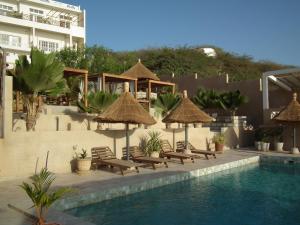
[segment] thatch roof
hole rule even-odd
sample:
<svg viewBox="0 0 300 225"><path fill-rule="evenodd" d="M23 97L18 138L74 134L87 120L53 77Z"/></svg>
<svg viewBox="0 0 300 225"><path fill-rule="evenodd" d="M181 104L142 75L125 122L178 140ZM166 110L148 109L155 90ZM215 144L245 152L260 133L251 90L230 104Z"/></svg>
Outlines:
<svg viewBox="0 0 300 225"><path fill-rule="evenodd" d="M139 61L138 63L133 66L128 70L123 73L122 76L130 77L140 79L160 80L157 76L146 67Z"/></svg>
<svg viewBox="0 0 300 225"><path fill-rule="evenodd" d="M187 124L192 123L201 123L212 122L214 119L207 114L203 111L198 108L187 96L186 91L184 95L184 96L175 109L172 110L163 120L163 122L168 123L183 123Z"/></svg>
<svg viewBox="0 0 300 225"><path fill-rule="evenodd" d="M138 102L129 92L125 92L113 103L99 116L94 119L94 120L99 122L116 123L141 124L143 124L150 125L155 124L156 122L142 106Z"/></svg>
<svg viewBox="0 0 300 225"><path fill-rule="evenodd" d="M275 118L274 116L274 120L286 122L300 122L300 105L298 101L297 100L297 95L295 92L293 95L293 99L289 104L289 105L282 110Z"/></svg>

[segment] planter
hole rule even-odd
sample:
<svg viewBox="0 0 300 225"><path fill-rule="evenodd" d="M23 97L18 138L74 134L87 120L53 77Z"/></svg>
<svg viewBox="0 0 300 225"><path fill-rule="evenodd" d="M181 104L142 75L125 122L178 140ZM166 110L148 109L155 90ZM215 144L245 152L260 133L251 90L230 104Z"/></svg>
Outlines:
<svg viewBox="0 0 300 225"><path fill-rule="evenodd" d="M159 152L157 151L153 152L152 152L150 156L154 158L159 158Z"/></svg>
<svg viewBox="0 0 300 225"><path fill-rule="evenodd" d="M255 149L259 151L262 151L262 142L258 141L256 141L255 144Z"/></svg>
<svg viewBox="0 0 300 225"><path fill-rule="evenodd" d="M266 142L262 142L262 151L265 151L263 152L268 151L269 151L270 143Z"/></svg>
<svg viewBox="0 0 300 225"><path fill-rule="evenodd" d="M283 147L284 143L282 142L276 142L275 141L274 146L275 151L283 151Z"/></svg>
<svg viewBox="0 0 300 225"><path fill-rule="evenodd" d="M88 157L84 159L82 159L78 158L77 161L77 168L79 172L82 172L89 171L91 167L91 159L92 158Z"/></svg>
<svg viewBox="0 0 300 225"><path fill-rule="evenodd" d="M224 146L224 144L219 143L215 143L215 151L219 152L223 152Z"/></svg>
<svg viewBox="0 0 300 225"><path fill-rule="evenodd" d="M299 154L299 149L297 147L293 147L291 150L291 153L294 154Z"/></svg>

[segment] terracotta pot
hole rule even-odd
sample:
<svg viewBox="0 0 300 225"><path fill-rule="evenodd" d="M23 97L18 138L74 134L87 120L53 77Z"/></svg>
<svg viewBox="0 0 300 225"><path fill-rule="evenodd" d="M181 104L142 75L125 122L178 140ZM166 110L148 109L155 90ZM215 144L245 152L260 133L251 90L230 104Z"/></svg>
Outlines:
<svg viewBox="0 0 300 225"><path fill-rule="evenodd" d="M224 144L219 143L215 143L215 151L222 152L223 152L224 146Z"/></svg>
<svg viewBox="0 0 300 225"><path fill-rule="evenodd" d="M79 159L78 157L77 162L77 168L79 172L82 171L89 171L91 166L91 159L92 158L88 157L84 159Z"/></svg>

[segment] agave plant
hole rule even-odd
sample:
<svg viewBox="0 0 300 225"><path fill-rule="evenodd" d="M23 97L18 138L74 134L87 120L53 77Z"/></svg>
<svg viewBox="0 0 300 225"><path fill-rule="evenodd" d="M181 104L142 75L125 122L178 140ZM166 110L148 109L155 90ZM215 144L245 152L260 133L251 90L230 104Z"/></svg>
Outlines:
<svg viewBox="0 0 300 225"><path fill-rule="evenodd" d="M33 175L30 179L32 183L30 184L24 182L20 186L26 193L33 203L33 207L35 208L37 217L38 218L37 225L45 225L45 219L47 212L49 208L54 202L62 197L66 194L72 192L72 188L61 188L54 190L49 190L52 184L55 179L54 175L45 168L44 168L37 174Z"/></svg>
<svg viewBox="0 0 300 225"><path fill-rule="evenodd" d="M155 112L158 114L163 116L164 117L167 113L169 111L176 106L180 99L179 95L170 93L165 93L167 94L162 94L158 95L158 96L154 103Z"/></svg>
<svg viewBox="0 0 300 225"><path fill-rule="evenodd" d="M63 76L64 65L56 59L54 53L46 54L36 49L32 49L30 57L32 62L30 64L26 56L19 56L18 60L16 60L16 66L14 70L9 72L13 77L14 83L14 90L22 92L23 96L24 103L26 111L26 126L27 130L33 130L35 126L40 106L39 101L39 97L43 94L58 95L63 92L67 92L66 82Z"/></svg>
<svg viewBox="0 0 300 225"><path fill-rule="evenodd" d="M143 137L140 142L145 141L145 144L143 150L146 154L150 156L153 152L159 152L161 147L160 146L160 141L161 133L156 131L149 131L148 134L148 136ZM141 142L140 144L142 144Z"/></svg>
<svg viewBox="0 0 300 225"><path fill-rule="evenodd" d="M220 103L223 109L226 110L230 111L232 116L235 116L236 112L237 111L239 107L248 102L248 98L245 96L241 95L240 91L238 90L237 90L233 92L226 92L221 94L220 97L221 100Z"/></svg>
<svg viewBox="0 0 300 225"><path fill-rule="evenodd" d="M219 108L220 108L220 97L219 93L214 90L206 90L201 88L199 89L198 89L196 94L192 99L195 104L202 109Z"/></svg>
<svg viewBox="0 0 300 225"><path fill-rule="evenodd" d="M119 97L119 95L114 93L109 93L101 91L97 91L99 92L90 92L87 98L89 103L88 107L85 107L82 103L78 102L78 106L81 107L79 108L85 112L92 113L96 113L100 114Z"/></svg>

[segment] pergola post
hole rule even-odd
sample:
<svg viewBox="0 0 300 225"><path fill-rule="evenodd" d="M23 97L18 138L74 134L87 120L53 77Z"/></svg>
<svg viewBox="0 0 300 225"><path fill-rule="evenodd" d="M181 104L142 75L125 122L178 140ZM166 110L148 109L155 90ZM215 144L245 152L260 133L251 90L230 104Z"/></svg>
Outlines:
<svg viewBox="0 0 300 225"><path fill-rule="evenodd" d="M86 108L88 105L87 99L88 89L88 73L85 73L84 76L84 104Z"/></svg>
<svg viewBox="0 0 300 225"><path fill-rule="evenodd" d="M172 94L175 94L175 83L172 87Z"/></svg>
<svg viewBox="0 0 300 225"><path fill-rule="evenodd" d="M150 110L151 104L151 80L149 80L148 83L148 110Z"/></svg>
<svg viewBox="0 0 300 225"><path fill-rule="evenodd" d="M103 74L102 79L102 91L105 92L105 74Z"/></svg>
<svg viewBox="0 0 300 225"><path fill-rule="evenodd" d="M269 91L268 76L267 74L263 74L262 77L262 84L263 90L261 91L263 91L262 95L263 93L263 110L265 110L269 109Z"/></svg>
<svg viewBox="0 0 300 225"><path fill-rule="evenodd" d="M135 87L135 97L137 100L137 80L134 81Z"/></svg>

